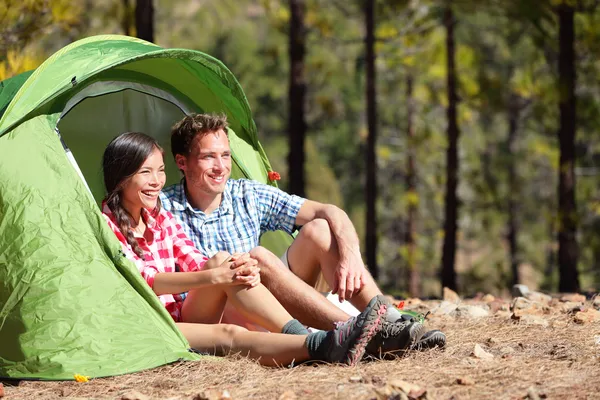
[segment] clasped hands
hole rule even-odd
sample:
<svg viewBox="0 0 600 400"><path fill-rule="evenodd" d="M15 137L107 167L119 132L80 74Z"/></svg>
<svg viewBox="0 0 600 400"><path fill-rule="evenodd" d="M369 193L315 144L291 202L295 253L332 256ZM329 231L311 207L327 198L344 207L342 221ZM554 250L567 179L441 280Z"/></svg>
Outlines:
<svg viewBox="0 0 600 400"><path fill-rule="evenodd" d="M217 267L217 284L234 285L245 285L249 287L256 287L260 282L260 269L257 265L258 261L251 257L249 253L234 253Z"/></svg>

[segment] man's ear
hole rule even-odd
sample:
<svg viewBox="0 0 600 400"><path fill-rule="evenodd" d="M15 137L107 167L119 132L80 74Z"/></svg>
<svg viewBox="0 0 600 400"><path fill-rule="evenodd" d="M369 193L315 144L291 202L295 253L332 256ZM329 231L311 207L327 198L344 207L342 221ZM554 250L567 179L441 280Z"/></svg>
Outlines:
<svg viewBox="0 0 600 400"><path fill-rule="evenodd" d="M185 171L186 161L186 157L180 154L176 154L175 157L175 161L177 166L179 170L183 172Z"/></svg>

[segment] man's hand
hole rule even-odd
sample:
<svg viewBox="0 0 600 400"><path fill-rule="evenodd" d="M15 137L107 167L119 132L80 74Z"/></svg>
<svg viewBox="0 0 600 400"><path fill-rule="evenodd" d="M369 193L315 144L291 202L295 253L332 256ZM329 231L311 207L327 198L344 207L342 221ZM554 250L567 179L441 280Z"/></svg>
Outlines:
<svg viewBox="0 0 600 400"><path fill-rule="evenodd" d="M338 267L336 271L335 281L335 285L332 289L332 293L337 293L339 298L340 302L351 298L355 295L358 294L365 284L365 279L366 271L359 256L358 258L354 257L351 259L341 259Z"/></svg>

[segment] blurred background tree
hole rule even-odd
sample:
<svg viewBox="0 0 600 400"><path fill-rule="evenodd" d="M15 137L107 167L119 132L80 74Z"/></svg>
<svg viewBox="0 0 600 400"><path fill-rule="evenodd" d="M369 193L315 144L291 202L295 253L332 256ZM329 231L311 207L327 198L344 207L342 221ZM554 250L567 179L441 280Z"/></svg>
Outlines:
<svg viewBox="0 0 600 400"><path fill-rule="evenodd" d="M367 230L376 244L369 260L385 290L396 295L440 296L442 280L467 295L480 291L503 294L516 282L547 290L597 290L600 285L600 136L600 84L596 81L600 68L600 11L597 0L385 0L361 1L321 0L181 0L173 3L165 0L30 0L19 2L8 0L0 2L0 80L37 67L44 59L70 42L93 34L129 34L146 38L161 46L197 49L222 60L240 81L253 111L260 138L275 169L282 174L281 188L300 185L310 199L334 203L347 211L356 226L365 252ZM302 5L303 77L298 84L303 93L302 113L291 102L301 98L292 91L290 39L294 36L295 4ZM366 50L365 4L373 4L373 53ZM303 168L304 184L288 169L290 152L297 155L304 152ZM373 60L373 92L376 96L376 109L367 107L368 61ZM304 124L303 144L291 144L290 133ZM153 16L141 22L138 6Z"/></svg>

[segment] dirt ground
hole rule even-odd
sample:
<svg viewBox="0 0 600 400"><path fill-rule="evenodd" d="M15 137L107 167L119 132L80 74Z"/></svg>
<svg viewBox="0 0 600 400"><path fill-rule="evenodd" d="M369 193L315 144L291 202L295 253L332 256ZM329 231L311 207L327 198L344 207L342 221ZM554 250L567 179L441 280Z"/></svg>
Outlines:
<svg viewBox="0 0 600 400"><path fill-rule="evenodd" d="M238 357L208 358L199 362L179 363L135 374L105 379L93 379L86 383L68 382L4 382L6 399L106 398L127 399L277 399L282 400L305 399L530 399L600 399L600 321L576 321L575 314L583 309L595 312L589 300L574 311L571 306L556 302L539 308L530 308L531 319L523 317L527 312L516 315L510 307L510 300L486 304L472 300L460 303L487 310L488 316L457 315L440 311L440 301L421 303L416 308L438 310L427 318L427 327L440 329L447 333L448 343L445 349L411 353L391 361L364 362L356 367L333 366L324 364L299 366L291 368L265 368L250 360Z"/></svg>

